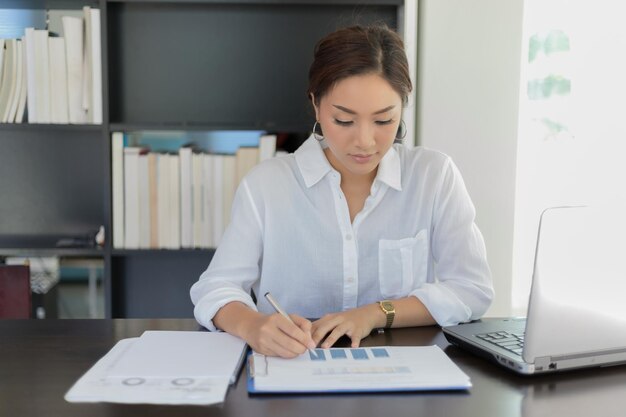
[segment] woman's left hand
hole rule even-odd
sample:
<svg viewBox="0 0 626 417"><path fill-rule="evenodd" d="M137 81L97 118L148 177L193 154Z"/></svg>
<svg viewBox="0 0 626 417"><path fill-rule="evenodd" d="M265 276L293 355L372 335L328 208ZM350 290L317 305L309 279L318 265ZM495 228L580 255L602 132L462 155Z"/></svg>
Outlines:
<svg viewBox="0 0 626 417"><path fill-rule="evenodd" d="M351 347L359 347L361 340L370 334L373 329L378 326L380 321L384 319L384 315L380 309L374 303L350 310L342 312L328 314L316 321L312 323L311 334L316 345L319 345L322 340L321 348L330 348L341 336L346 335L351 339Z"/></svg>

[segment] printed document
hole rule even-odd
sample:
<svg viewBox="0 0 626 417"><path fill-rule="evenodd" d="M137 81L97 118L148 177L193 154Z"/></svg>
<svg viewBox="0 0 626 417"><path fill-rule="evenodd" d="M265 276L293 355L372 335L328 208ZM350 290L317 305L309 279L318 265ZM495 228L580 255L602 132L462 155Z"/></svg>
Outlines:
<svg viewBox="0 0 626 417"><path fill-rule="evenodd" d="M383 346L384 347L315 349L315 354L307 352L294 359L285 359L264 356L255 352L249 356L249 371L248 390L253 393L292 392L351 392L374 391L467 390L472 386L469 377L452 362L438 346L395 347Z"/></svg>
<svg viewBox="0 0 626 417"><path fill-rule="evenodd" d="M220 403L224 401L229 384L235 381L246 351L246 346L244 341L225 333L193 332L174 332L157 331L144 333L141 337L121 340L85 374L81 377L67 393L65 399L70 402L102 402L158 404L187 404L206 405Z"/></svg>

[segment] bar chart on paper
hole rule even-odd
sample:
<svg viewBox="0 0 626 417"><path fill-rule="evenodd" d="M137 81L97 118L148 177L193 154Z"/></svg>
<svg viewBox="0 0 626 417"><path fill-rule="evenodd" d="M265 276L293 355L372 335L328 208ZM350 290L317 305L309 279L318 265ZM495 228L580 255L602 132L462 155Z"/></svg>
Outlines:
<svg viewBox="0 0 626 417"><path fill-rule="evenodd" d="M248 389L250 393L295 392L352 392L446 390L465 390L471 387L469 377L460 370L438 346L394 347L387 346L371 348L347 348L317 349L312 353L307 352L294 359L285 359L265 356L254 352L249 358L248 371Z"/></svg>

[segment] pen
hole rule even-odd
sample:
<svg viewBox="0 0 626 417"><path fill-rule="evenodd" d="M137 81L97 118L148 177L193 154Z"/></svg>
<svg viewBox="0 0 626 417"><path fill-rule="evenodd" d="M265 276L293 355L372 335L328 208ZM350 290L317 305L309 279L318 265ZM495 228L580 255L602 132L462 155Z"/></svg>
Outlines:
<svg viewBox="0 0 626 417"><path fill-rule="evenodd" d="M269 292L266 292L265 295L266 298L270 304L276 311L278 313L288 319L291 323L295 324L291 318L288 315L279 305ZM316 356L315 352L311 348L307 348L310 354Z"/></svg>

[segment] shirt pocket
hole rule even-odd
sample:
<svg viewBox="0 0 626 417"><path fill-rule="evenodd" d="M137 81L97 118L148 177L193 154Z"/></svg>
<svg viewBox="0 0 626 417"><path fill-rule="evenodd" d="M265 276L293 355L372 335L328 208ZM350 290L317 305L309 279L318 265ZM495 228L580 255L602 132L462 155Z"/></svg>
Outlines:
<svg viewBox="0 0 626 417"><path fill-rule="evenodd" d="M414 289L422 285L426 280L427 273L428 249L427 229L423 229L414 237L397 240L389 240L381 239L379 242L379 280L381 293L384 298L398 298L405 297Z"/></svg>

